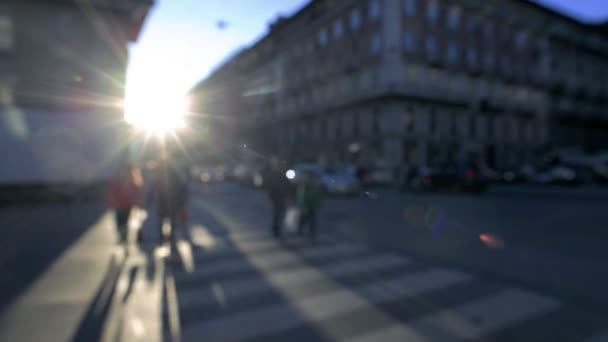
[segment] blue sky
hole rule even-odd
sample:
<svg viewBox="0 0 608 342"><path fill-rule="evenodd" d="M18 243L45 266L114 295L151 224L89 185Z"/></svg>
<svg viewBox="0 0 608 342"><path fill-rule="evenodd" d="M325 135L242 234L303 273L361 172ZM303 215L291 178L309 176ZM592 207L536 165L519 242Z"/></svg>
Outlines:
<svg viewBox="0 0 608 342"><path fill-rule="evenodd" d="M307 0L157 0L157 4L150 14L138 42L132 45L127 85L127 97L139 98L171 93L170 96L180 96L206 75L219 63L238 48L249 44L265 33L269 22L280 14L290 15L306 4ZM608 18L608 0L536 0L560 11L583 20L591 21ZM224 21L227 26L222 29L218 28L218 21Z"/></svg>

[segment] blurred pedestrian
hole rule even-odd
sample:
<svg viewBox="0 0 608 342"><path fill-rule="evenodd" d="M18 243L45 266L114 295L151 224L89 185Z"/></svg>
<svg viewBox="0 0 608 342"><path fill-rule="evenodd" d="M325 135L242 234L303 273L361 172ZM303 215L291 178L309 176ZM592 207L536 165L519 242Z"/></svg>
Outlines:
<svg viewBox="0 0 608 342"><path fill-rule="evenodd" d="M129 163L125 163L110 180L107 187L105 196L109 207L115 211L115 219L119 243L123 244L127 242L128 234L128 225L131 212L134 207L142 204L143 194L142 190L143 184L143 179L138 168Z"/></svg>
<svg viewBox="0 0 608 342"><path fill-rule="evenodd" d="M286 176L285 170L277 157L272 157L269 164L263 172L263 186L267 194L272 206L272 224L271 229L273 236L277 237L277 238L281 236L281 227L285 213L288 198L290 190L290 183Z"/></svg>
<svg viewBox="0 0 608 342"><path fill-rule="evenodd" d="M318 209L320 206L322 194L321 188L318 179L317 180L311 172L305 172L300 183L297 185L297 196L296 194L297 205L300 213L298 234L304 234L304 226L308 226L308 233L311 238L316 238L317 232L317 217Z"/></svg>
<svg viewBox="0 0 608 342"><path fill-rule="evenodd" d="M162 162L159 170L158 199L159 229L161 242L165 240L163 226L168 220L170 228L170 238L171 246L175 248L177 241L177 232L186 222L186 207L188 192L188 182L189 178L186 172L176 160L167 159Z"/></svg>

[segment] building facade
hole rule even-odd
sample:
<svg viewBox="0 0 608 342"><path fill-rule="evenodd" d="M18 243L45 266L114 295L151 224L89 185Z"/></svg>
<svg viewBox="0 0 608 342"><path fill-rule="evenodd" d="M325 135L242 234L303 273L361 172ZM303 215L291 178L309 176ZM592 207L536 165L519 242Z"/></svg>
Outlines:
<svg viewBox="0 0 608 342"><path fill-rule="evenodd" d="M192 91L198 111L223 118L238 135L224 137L235 142L244 137L266 152L276 152L293 161L323 159L333 162L356 161L360 163L383 162L393 166L408 164L427 164L453 160L472 154L483 158L491 168L511 167L525 161L544 145L583 145L590 148L608 148L608 40L604 26L584 24L525 0L351 0L345 1L315 0L291 17L277 20L263 39L232 57Z"/></svg>
<svg viewBox="0 0 608 342"><path fill-rule="evenodd" d="M95 105L106 106L113 103L115 107L123 99L126 69L128 61L128 44L135 39L152 4L152 0L93 0L89 1L69 0L5 0L0 5L0 65L0 79L4 88L9 94L5 100L18 106L81 110Z"/></svg>
<svg viewBox="0 0 608 342"><path fill-rule="evenodd" d="M148 0L2 0L0 4L0 152L7 161L0 166L0 186L17 184L25 188L55 184L79 184L103 180L113 168L126 137L122 106L128 55L128 44L135 40L152 2ZM10 197L12 192L5 191Z"/></svg>

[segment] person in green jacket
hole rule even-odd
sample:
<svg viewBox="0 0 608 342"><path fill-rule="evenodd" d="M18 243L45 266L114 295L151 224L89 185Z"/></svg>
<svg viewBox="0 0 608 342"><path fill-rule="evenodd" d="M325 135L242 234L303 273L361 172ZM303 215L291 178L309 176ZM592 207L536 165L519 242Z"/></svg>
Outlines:
<svg viewBox="0 0 608 342"><path fill-rule="evenodd" d="M322 193L318 181L311 172L307 172L303 175L301 183L297 187L297 192L296 197L298 209L300 210L299 226L298 233L303 235L304 231L304 228L307 224L309 233L311 238L316 238L317 228L317 214L322 198Z"/></svg>

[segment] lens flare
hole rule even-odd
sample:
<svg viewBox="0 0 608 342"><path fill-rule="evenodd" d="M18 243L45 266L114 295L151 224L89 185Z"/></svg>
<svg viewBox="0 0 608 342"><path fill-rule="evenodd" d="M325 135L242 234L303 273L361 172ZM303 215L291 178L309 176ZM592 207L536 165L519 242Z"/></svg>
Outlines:
<svg viewBox="0 0 608 342"><path fill-rule="evenodd" d="M503 239L499 237L492 234L486 233L479 235L479 237L481 242L487 246L487 247L495 249L500 249L504 248L505 244Z"/></svg>

